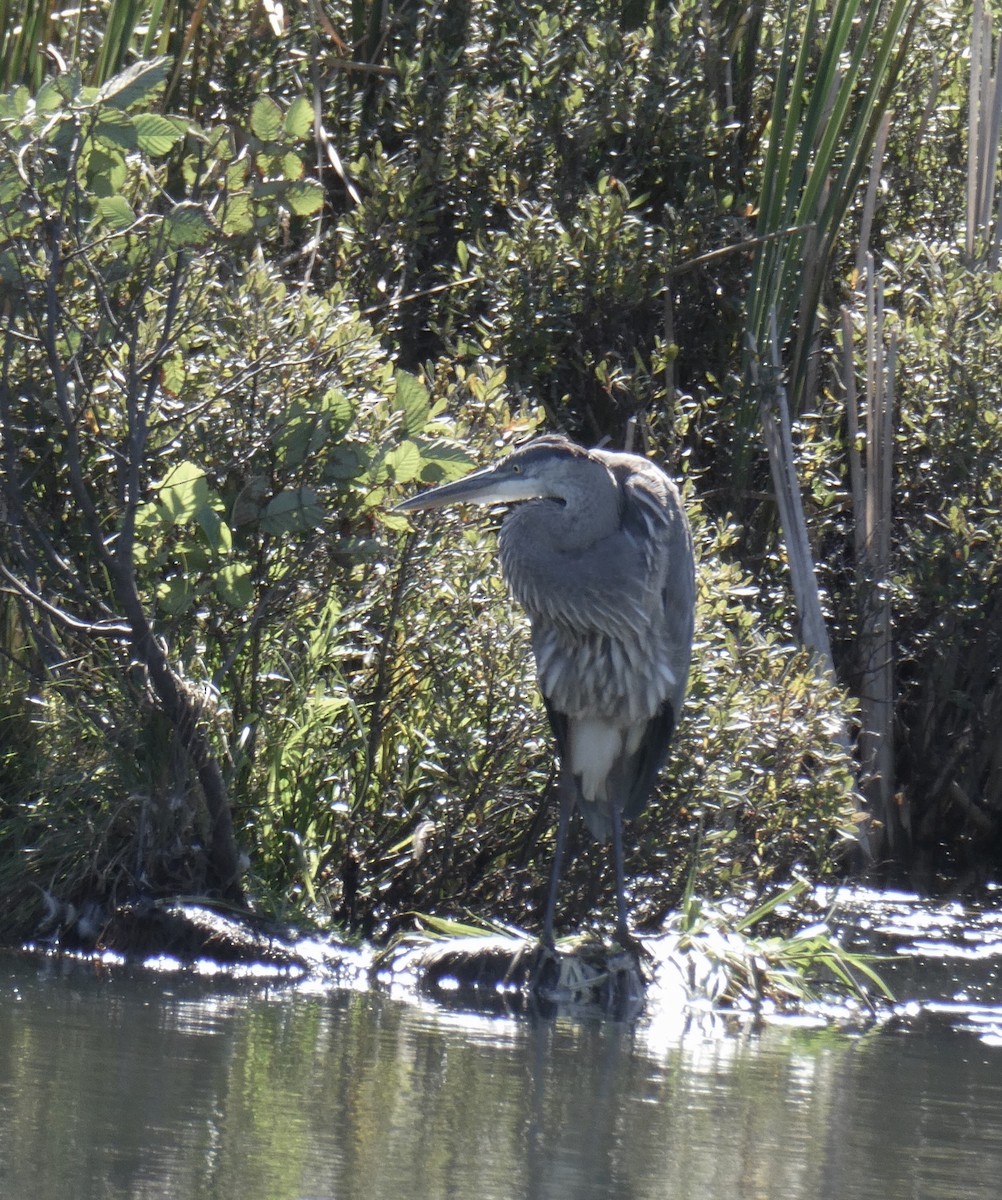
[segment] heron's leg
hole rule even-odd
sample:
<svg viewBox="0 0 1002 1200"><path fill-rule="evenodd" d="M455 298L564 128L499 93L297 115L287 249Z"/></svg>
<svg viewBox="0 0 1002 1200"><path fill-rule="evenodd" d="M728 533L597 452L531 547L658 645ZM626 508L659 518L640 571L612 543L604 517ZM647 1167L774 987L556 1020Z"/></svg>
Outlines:
<svg viewBox="0 0 1002 1200"><path fill-rule="evenodd" d="M557 832L548 897L544 916L542 940L545 946L552 949L554 945L553 929L559 882L568 828L574 800L574 785L572 777L562 769L558 787L560 802Z"/></svg>
<svg viewBox="0 0 1002 1200"><path fill-rule="evenodd" d="M614 797L611 804L613 849L616 883L617 919L617 940L624 949L633 945L633 940L628 927L628 919L625 889L625 859L623 841L623 825L622 808L618 797Z"/></svg>

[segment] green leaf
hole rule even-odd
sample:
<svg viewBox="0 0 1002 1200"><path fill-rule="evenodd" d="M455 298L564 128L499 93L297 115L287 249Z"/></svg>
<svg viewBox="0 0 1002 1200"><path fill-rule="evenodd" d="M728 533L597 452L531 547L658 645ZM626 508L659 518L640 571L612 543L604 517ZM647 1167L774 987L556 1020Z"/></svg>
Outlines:
<svg viewBox="0 0 1002 1200"><path fill-rule="evenodd" d="M56 79L49 79L40 87L35 97L34 108L37 113L48 113L53 112L62 107L65 101L65 97Z"/></svg>
<svg viewBox="0 0 1002 1200"><path fill-rule="evenodd" d="M181 615L191 607L193 600L193 591L189 584L186 576L176 575L158 584L156 590L156 599L161 608L171 615Z"/></svg>
<svg viewBox="0 0 1002 1200"><path fill-rule="evenodd" d="M209 507L210 493L204 469L191 461L182 461L169 471L159 487L159 499L172 525L182 524L194 519L202 508Z"/></svg>
<svg viewBox="0 0 1002 1200"><path fill-rule="evenodd" d="M27 111L30 98L30 92L26 86L20 85L10 92L0 97L0 119L7 120L16 120L22 118Z"/></svg>
<svg viewBox="0 0 1002 1200"><path fill-rule="evenodd" d="M0 205L7 206L18 203L25 191L25 184L12 168L9 168L9 173L5 175L0 175Z"/></svg>
<svg viewBox="0 0 1002 1200"><path fill-rule="evenodd" d="M137 133L133 119L125 114L111 109L101 114L93 129L93 138L95 142L127 151L135 150L138 145Z"/></svg>
<svg viewBox="0 0 1002 1200"><path fill-rule="evenodd" d="M109 80L98 90L97 101L117 109L124 110L150 98L165 81L170 63L169 59L162 57L155 59L137 62Z"/></svg>
<svg viewBox="0 0 1002 1200"><path fill-rule="evenodd" d="M354 404L348 396L338 388L331 388L323 395L321 403L321 411L328 417L329 431L333 436L343 436L350 427L356 416L356 409Z"/></svg>
<svg viewBox="0 0 1002 1200"><path fill-rule="evenodd" d="M160 156L167 154L185 135L186 127L184 122L154 113L140 113L135 116L134 125L139 148L148 154Z"/></svg>
<svg viewBox="0 0 1002 1200"><path fill-rule="evenodd" d="M283 198L291 211L298 216L308 216L316 213L322 208L324 201L324 190L321 185L313 181L304 181L296 183L292 183L283 191Z"/></svg>
<svg viewBox="0 0 1002 1200"><path fill-rule="evenodd" d="M134 211L124 197L119 195L99 197L96 204L97 210L103 222L116 231L127 228L135 222L136 216Z"/></svg>
<svg viewBox="0 0 1002 1200"><path fill-rule="evenodd" d="M379 517L380 522L386 529L397 532L404 532L411 529L411 520L406 514L396 514L392 512L382 512Z"/></svg>
<svg viewBox="0 0 1002 1200"><path fill-rule="evenodd" d="M230 162L225 171L225 186L228 193L233 194L238 192L246 186L249 170L249 164L246 155Z"/></svg>
<svg viewBox="0 0 1002 1200"><path fill-rule="evenodd" d="M403 414L403 430L406 435L411 436L421 431L427 421L430 408L430 397L423 383L415 376L400 369L395 375L396 387L393 408Z"/></svg>
<svg viewBox="0 0 1002 1200"><path fill-rule="evenodd" d="M329 479L343 481L355 480L361 476L365 468L365 459L360 449L351 445L341 444L336 447L329 456L325 469L325 476Z"/></svg>
<svg viewBox="0 0 1002 1200"><path fill-rule="evenodd" d="M186 247L200 248L206 246L218 235L216 226L206 210L199 204L192 202L181 202L173 207L164 219L165 234L169 245L175 248Z"/></svg>
<svg viewBox="0 0 1002 1200"><path fill-rule="evenodd" d="M215 588L220 597L233 608L245 609L253 602L253 589L250 563L229 563L220 568L214 579Z"/></svg>
<svg viewBox="0 0 1002 1200"><path fill-rule="evenodd" d="M283 192L286 185L275 177L281 174L282 156L269 150L257 151L254 156L254 166L262 182L258 184L257 192L258 196L276 196Z"/></svg>
<svg viewBox="0 0 1002 1200"><path fill-rule="evenodd" d="M281 162L281 171L284 178L289 181L294 182L302 180L305 173L305 168L302 160L299 155L294 152L290 151L283 155Z"/></svg>
<svg viewBox="0 0 1002 1200"><path fill-rule="evenodd" d="M318 527L323 524L326 514L315 491L307 486L296 489L287 489L280 492L270 501L260 522L260 528L265 532L275 534L294 532L301 532Z"/></svg>
<svg viewBox="0 0 1002 1200"><path fill-rule="evenodd" d="M300 400L294 400L286 410L285 419L272 438L276 454L283 467L298 467L326 441L328 424L325 418L314 411Z"/></svg>
<svg viewBox="0 0 1002 1200"><path fill-rule="evenodd" d="M419 479L424 483L433 484L450 481L459 478L474 468L476 464L459 444L442 439L424 440L419 438L417 441L423 464Z"/></svg>
<svg viewBox="0 0 1002 1200"><path fill-rule="evenodd" d="M163 511L157 503L150 501L137 506L134 521L134 529L137 542L145 542L149 540L151 534L164 526L164 516Z"/></svg>
<svg viewBox="0 0 1002 1200"><path fill-rule="evenodd" d="M280 138L283 126L283 114L277 103L268 96L262 96L254 104L251 111L250 123L252 132L257 138L267 142L274 141Z"/></svg>
<svg viewBox="0 0 1002 1200"><path fill-rule="evenodd" d="M126 183L127 171L124 155L118 150L107 152L95 148L89 156L87 163L87 181L95 195L103 197L117 197Z"/></svg>
<svg viewBox="0 0 1002 1200"><path fill-rule="evenodd" d="M163 392L172 398L179 396L184 385L187 375L184 356L180 353L175 353L162 361L160 373L160 386Z"/></svg>
<svg viewBox="0 0 1002 1200"><path fill-rule="evenodd" d="M250 198L246 193L231 194L227 198L221 216L221 230L228 235L232 235L248 233L254 228L254 218L253 209Z"/></svg>
<svg viewBox="0 0 1002 1200"><path fill-rule="evenodd" d="M218 556L228 554L232 547L232 537L229 527L212 507L205 505L198 509L195 516L198 525L201 529L212 552Z"/></svg>
<svg viewBox="0 0 1002 1200"><path fill-rule="evenodd" d="M9 251L0 251L0 282L13 285L22 282L20 262L15 254Z"/></svg>
<svg viewBox="0 0 1002 1200"><path fill-rule="evenodd" d="M417 445L411 441L404 441L387 452L384 459L384 464L394 480L399 483L411 483L419 477L422 466L422 457Z"/></svg>
<svg viewBox="0 0 1002 1200"><path fill-rule="evenodd" d="M270 482L266 475L255 475L250 478L235 498L230 515L230 521L233 526L245 525L258 520L270 489Z"/></svg>
<svg viewBox="0 0 1002 1200"><path fill-rule="evenodd" d="M284 118L284 131L290 138L297 139L305 138L312 130L314 117L313 106L309 99L305 96L299 95L292 103Z"/></svg>

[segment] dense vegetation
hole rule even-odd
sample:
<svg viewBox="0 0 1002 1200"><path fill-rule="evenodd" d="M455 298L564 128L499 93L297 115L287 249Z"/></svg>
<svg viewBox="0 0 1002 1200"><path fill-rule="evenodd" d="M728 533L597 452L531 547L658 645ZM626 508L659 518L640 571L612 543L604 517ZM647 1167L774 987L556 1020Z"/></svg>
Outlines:
<svg viewBox="0 0 1002 1200"><path fill-rule="evenodd" d="M683 482L701 557L698 650L686 713L657 802L638 824L631 862L639 920L653 925L679 900L691 872L702 894L761 889L774 880L838 870L865 805L869 853L899 870L995 871L1002 853L1002 685L1000 304L994 180L993 79L983 71L970 104L970 6L854 3L536 2L201 4L180 0L147 24L142 5L103 0L63 13L45 0L21 0L19 24L0 2L0 296L0 895L7 937L33 930L48 905L108 904L139 894L209 893L383 935L417 909L537 924L550 848L552 758L520 613L504 598L489 530L452 518L411 524L387 511L397 497L465 470L542 427L621 445L629 420ZM829 675L785 566L793 532L778 520L761 427L788 397L799 481L838 682ZM562 918L580 926L609 899L603 852L579 839Z"/></svg>

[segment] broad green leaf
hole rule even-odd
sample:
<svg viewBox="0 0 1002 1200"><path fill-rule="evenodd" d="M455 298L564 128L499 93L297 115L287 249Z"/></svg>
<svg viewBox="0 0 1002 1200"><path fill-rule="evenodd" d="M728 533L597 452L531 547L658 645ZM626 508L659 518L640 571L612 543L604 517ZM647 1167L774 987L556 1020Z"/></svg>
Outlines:
<svg viewBox="0 0 1002 1200"><path fill-rule="evenodd" d="M305 138L312 130L314 117L313 106L308 97L300 95L292 103L284 118L284 131L290 138L297 139Z"/></svg>
<svg viewBox="0 0 1002 1200"><path fill-rule="evenodd" d="M150 155L166 155L185 135L185 124L180 121L154 113L140 113L135 116L134 123L139 148Z"/></svg>
<svg viewBox="0 0 1002 1200"><path fill-rule="evenodd" d="M97 196L114 197L120 194L127 178L127 168L124 155L117 149L107 151L95 148L89 156L87 164L87 177L89 186Z"/></svg>
<svg viewBox="0 0 1002 1200"><path fill-rule="evenodd" d="M0 251L0 281L13 285L23 281L19 259L16 254L10 251Z"/></svg>
<svg viewBox="0 0 1002 1200"><path fill-rule="evenodd" d="M192 202L181 202L173 207L163 220L167 242L173 247L204 247L218 235L216 227L206 210L199 204Z"/></svg>
<svg viewBox="0 0 1002 1200"><path fill-rule="evenodd" d="M165 394L173 398L177 397L181 392L187 375L184 357L181 353L176 353L164 359L161 365L160 380L160 385Z"/></svg>
<svg viewBox="0 0 1002 1200"><path fill-rule="evenodd" d="M185 125L186 132L190 132L202 145L205 158L219 164L231 162L237 154L233 132L228 126L220 126L207 130L197 125L191 124L180 118L172 118Z"/></svg>
<svg viewBox="0 0 1002 1200"><path fill-rule="evenodd" d="M333 388L324 393L321 403L321 409L327 417L329 425L329 433L335 436L341 436L348 430L355 418L356 412L355 406L349 397L339 389Z"/></svg>
<svg viewBox="0 0 1002 1200"><path fill-rule="evenodd" d="M270 489L270 482L266 475L257 475L251 477L238 494L233 504L230 516L232 526L244 525L258 520Z"/></svg>
<svg viewBox="0 0 1002 1200"><path fill-rule="evenodd" d="M135 213L123 196L119 195L98 197L96 206L103 222L116 231L124 229L132 225L136 219Z"/></svg>
<svg viewBox="0 0 1002 1200"><path fill-rule="evenodd" d="M193 601L193 591L189 584L186 576L176 575L158 584L156 591L157 602L163 610L172 615L180 615L190 609Z"/></svg>
<svg viewBox="0 0 1002 1200"><path fill-rule="evenodd" d="M291 183L283 192L283 198L291 211L298 216L308 216L317 212L322 208L324 200L324 190L321 185L313 181L303 181L296 183Z"/></svg>
<svg viewBox="0 0 1002 1200"><path fill-rule="evenodd" d="M137 133L133 119L124 113L110 109L100 115L93 129L93 139L97 143L127 151L135 150L138 145Z"/></svg>
<svg viewBox="0 0 1002 1200"><path fill-rule="evenodd" d="M20 85L12 91L0 97L0 119L9 120L19 119L25 115L29 106L30 92L26 86Z"/></svg>
<svg viewBox="0 0 1002 1200"><path fill-rule="evenodd" d="M381 524L387 529L397 532L403 532L411 529L411 520L406 514L398 514L388 511L380 514L379 519Z"/></svg>
<svg viewBox="0 0 1002 1200"><path fill-rule="evenodd" d="M404 441L387 452L384 459L384 464L394 480L399 483L411 483L419 477L422 466L422 457L417 445L411 441Z"/></svg>
<svg viewBox="0 0 1002 1200"><path fill-rule="evenodd" d="M436 439L428 441L417 439L423 466L419 477L423 483L435 483L448 482L461 477L473 469L476 465L470 457L459 445L443 439Z"/></svg>
<svg viewBox="0 0 1002 1200"><path fill-rule="evenodd" d="M251 130L256 137L266 142L275 141L281 137L283 122L283 114L277 103L268 96L262 96L253 105L250 118Z"/></svg>
<svg viewBox="0 0 1002 1200"><path fill-rule="evenodd" d="M328 479L344 481L357 479L361 476L366 466L366 460L360 449L354 446L343 444L339 444L330 454L325 469L325 475Z"/></svg>
<svg viewBox="0 0 1002 1200"><path fill-rule="evenodd" d="M294 152L290 151L282 155L281 166L282 175L285 179L292 182L301 181L305 173L305 168L302 160L299 155Z"/></svg>
<svg viewBox="0 0 1002 1200"><path fill-rule="evenodd" d="M228 235L248 233L254 228L254 218L253 209L250 198L246 193L231 194L227 198L221 216L221 227L223 232Z"/></svg>
<svg viewBox="0 0 1002 1200"><path fill-rule="evenodd" d="M97 92L97 100L112 107L124 110L129 108L143 100L149 99L165 81L170 63L169 59L163 57L155 59L137 62L109 80Z"/></svg>
<svg viewBox="0 0 1002 1200"><path fill-rule="evenodd" d="M304 531L321 526L326 515L315 491L307 486L296 489L287 489L279 493L270 501L260 522L261 529L265 532L275 534Z"/></svg>
<svg viewBox="0 0 1002 1200"><path fill-rule="evenodd" d="M268 150L260 150L254 156L254 166L262 182L258 184L257 194L261 196L270 196L282 194L285 189L285 184L275 177L281 175L282 169L282 155Z"/></svg>
<svg viewBox="0 0 1002 1200"><path fill-rule="evenodd" d="M151 533L163 526L163 510L157 502L150 501L142 504L137 507L134 520L134 529L137 542L146 541Z"/></svg>
<svg viewBox="0 0 1002 1200"><path fill-rule="evenodd" d="M159 499L172 525L181 524L193 520L201 509L209 506L210 492L204 469L191 461L182 461L169 471L159 488Z"/></svg>
<svg viewBox="0 0 1002 1200"><path fill-rule="evenodd" d="M20 202L21 198L24 193L26 185L11 167L8 174L0 176L0 205L5 206Z"/></svg>
<svg viewBox="0 0 1002 1200"><path fill-rule="evenodd" d="M276 454L284 467L298 467L327 440L327 418L318 414L301 401L295 400L287 407L285 419L273 438Z"/></svg>
<svg viewBox="0 0 1002 1200"><path fill-rule="evenodd" d="M403 430L406 435L412 436L422 430L427 420L430 407L430 400L428 392L423 383L415 376L401 369L395 373L396 389L392 407L403 414Z"/></svg>
<svg viewBox="0 0 1002 1200"><path fill-rule="evenodd" d="M231 194L238 192L246 186L249 169L248 159L245 155L230 163L226 168L225 177L225 184L227 191Z"/></svg>
<svg viewBox="0 0 1002 1200"><path fill-rule="evenodd" d="M65 99L63 92L56 79L49 79L44 82L35 96L34 105L36 113L48 113L53 112L63 106Z"/></svg>
<svg viewBox="0 0 1002 1200"><path fill-rule="evenodd" d="M229 563L220 568L215 577L214 583L217 592L222 599L233 608L245 609L253 602L253 589L250 563Z"/></svg>
<svg viewBox="0 0 1002 1200"><path fill-rule="evenodd" d="M212 552L217 556L228 554L232 547L232 537L229 527L212 507L205 505L198 509L195 516L198 525L201 529Z"/></svg>

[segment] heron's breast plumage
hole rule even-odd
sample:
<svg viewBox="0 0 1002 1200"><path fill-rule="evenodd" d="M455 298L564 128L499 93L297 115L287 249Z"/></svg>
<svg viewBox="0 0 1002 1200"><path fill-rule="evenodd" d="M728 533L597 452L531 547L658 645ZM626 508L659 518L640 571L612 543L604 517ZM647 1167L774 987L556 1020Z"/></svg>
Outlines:
<svg viewBox="0 0 1002 1200"><path fill-rule="evenodd" d="M569 636L557 626L534 624L533 642L540 688L553 706L573 719L601 718L623 728L650 720L679 689L679 682L671 665L650 643L637 638L621 638L597 631Z"/></svg>
<svg viewBox="0 0 1002 1200"><path fill-rule="evenodd" d="M510 591L530 616L539 685L550 704L573 719L601 718L622 727L648 721L660 711L667 699L678 705L686 685L666 643L661 573L647 560L642 547L631 548L622 537L617 543L621 561L609 561L602 547L565 554L559 545L542 546L531 539L531 520L520 509L503 526L499 545L502 567Z"/></svg>

